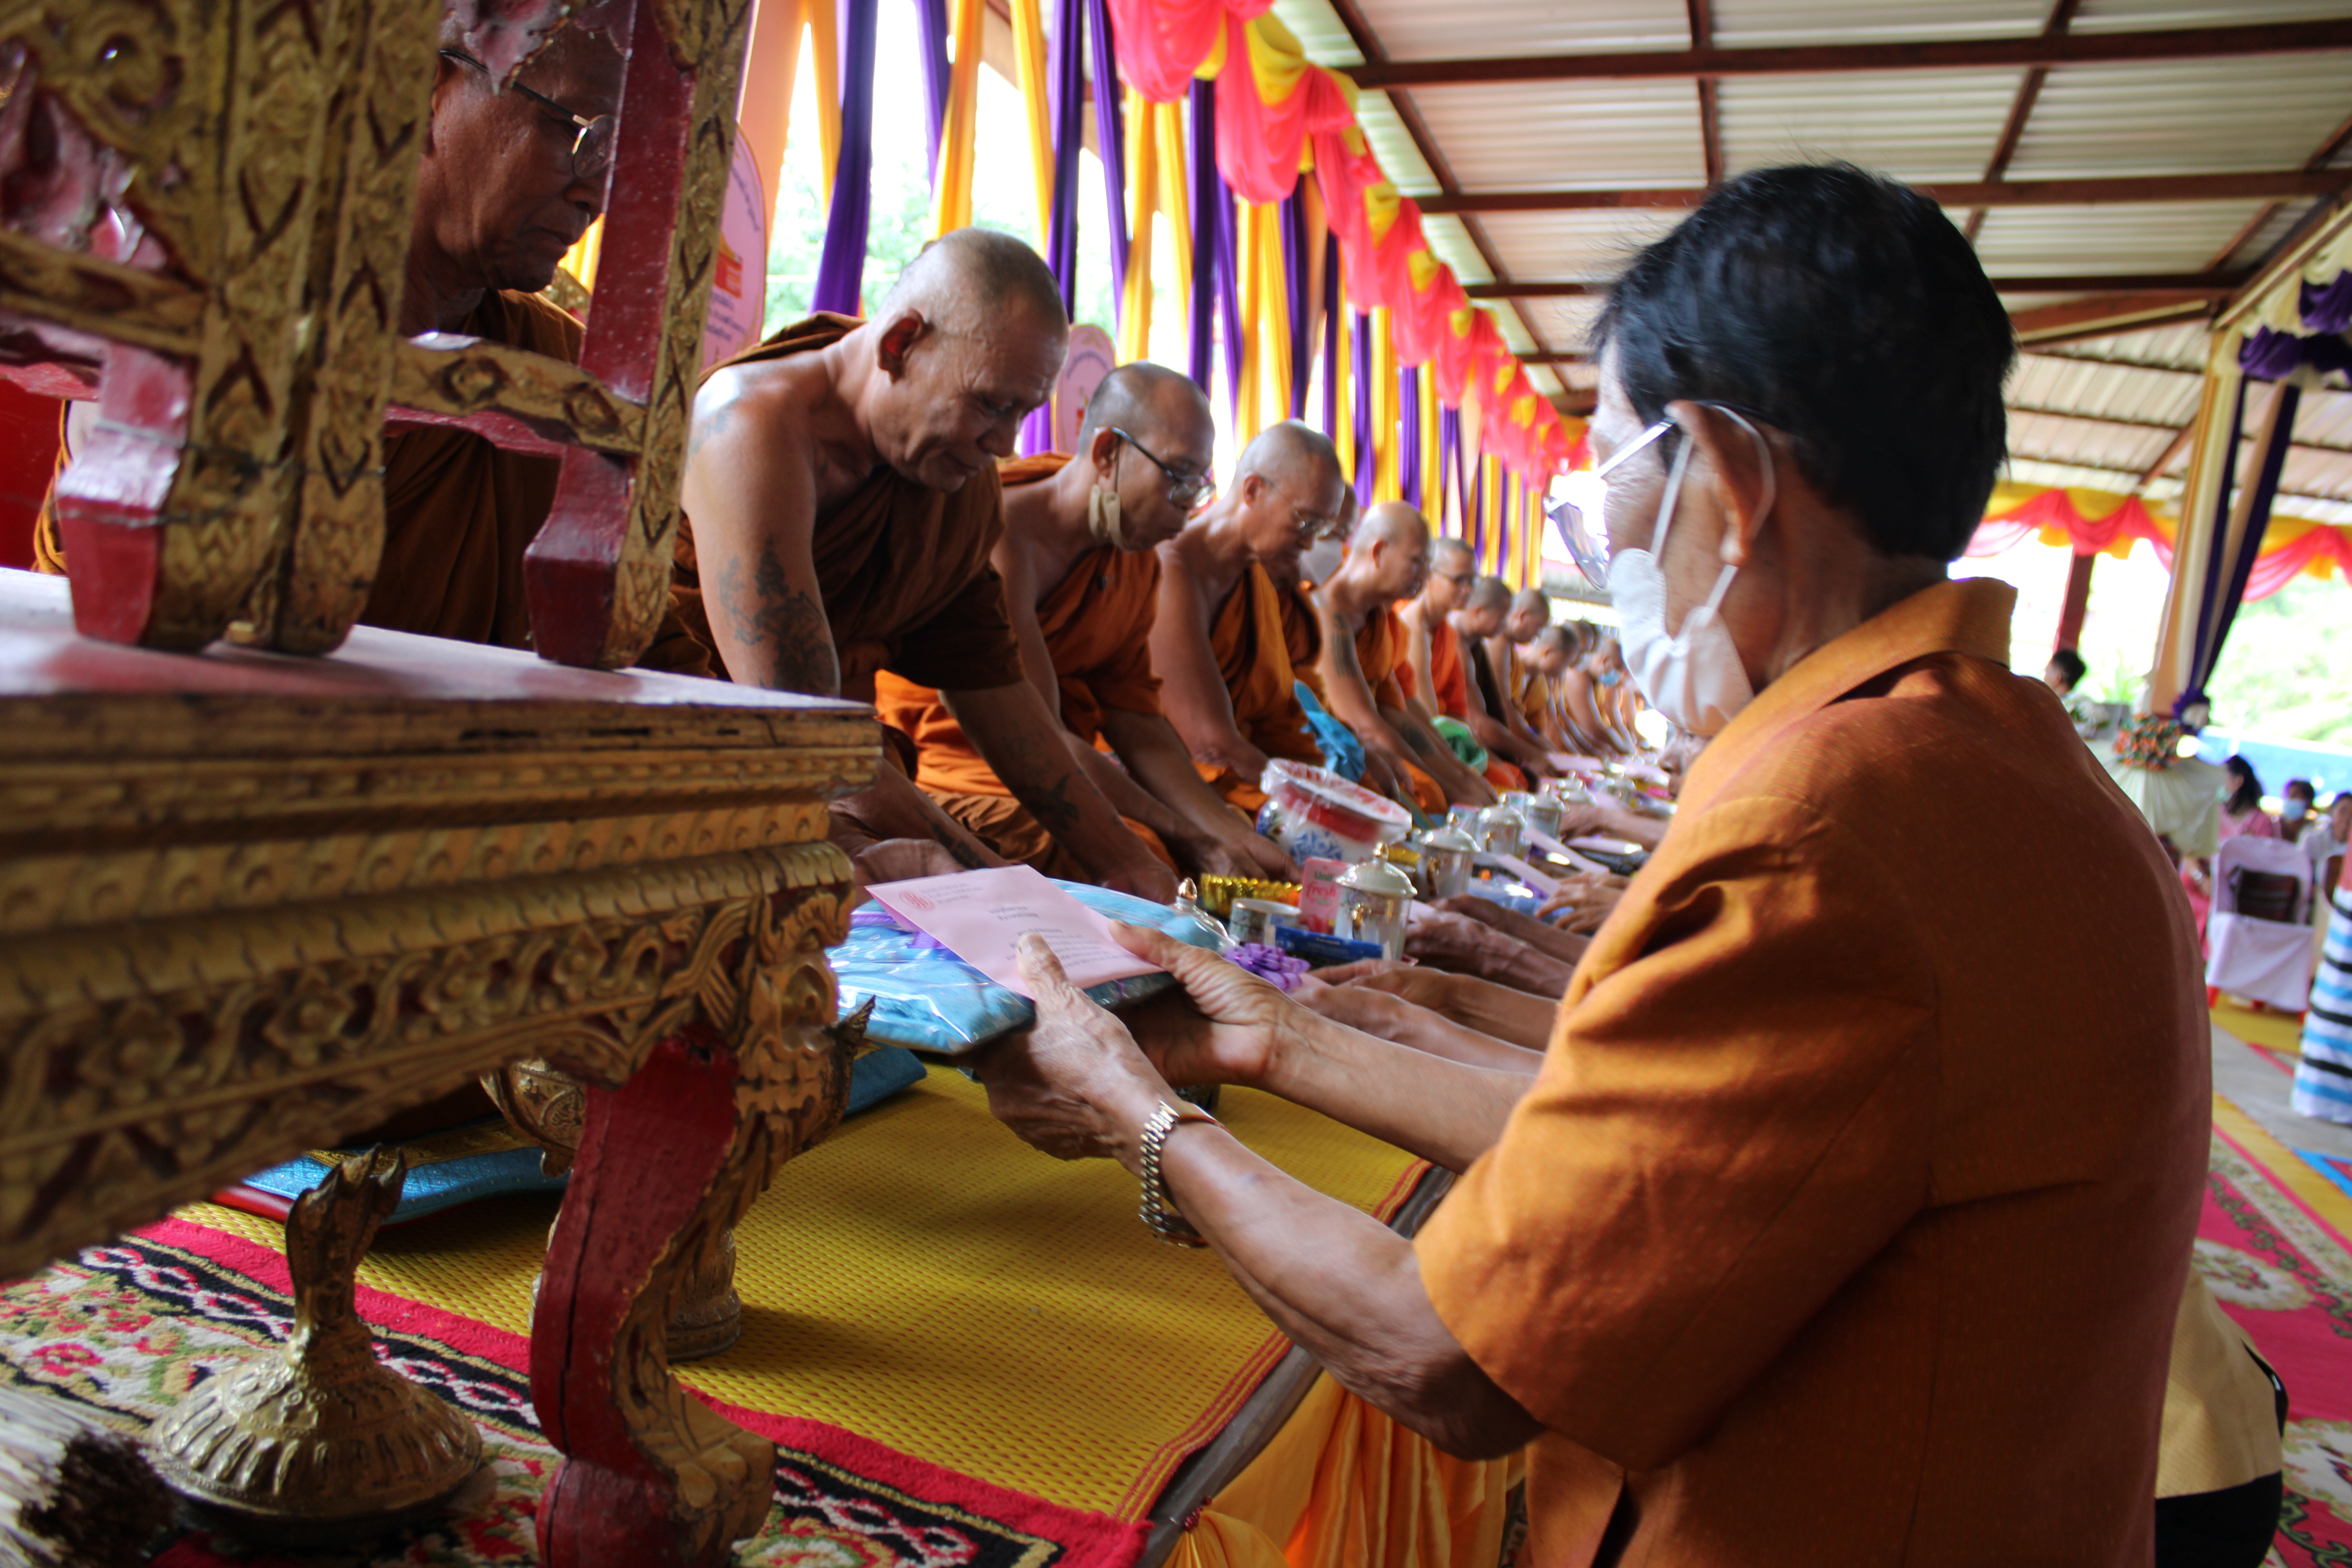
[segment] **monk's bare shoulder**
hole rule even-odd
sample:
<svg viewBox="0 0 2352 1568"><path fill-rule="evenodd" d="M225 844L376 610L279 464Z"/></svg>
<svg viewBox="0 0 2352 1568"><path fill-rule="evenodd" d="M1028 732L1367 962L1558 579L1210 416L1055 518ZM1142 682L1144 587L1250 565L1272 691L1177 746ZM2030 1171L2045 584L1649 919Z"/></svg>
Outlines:
<svg viewBox="0 0 2352 1568"><path fill-rule="evenodd" d="M1211 610L1201 572L1197 539L1186 532L1159 545L1156 552L1162 569L1159 591L1160 616L1165 616L1171 608L1186 612L1205 629Z"/></svg>
<svg viewBox="0 0 2352 1568"><path fill-rule="evenodd" d="M794 360L727 366L712 374L698 389L693 405L688 451L689 464L708 447L740 449L747 442L772 457L796 458L809 465L814 485L815 458L812 407L831 389L821 366Z"/></svg>

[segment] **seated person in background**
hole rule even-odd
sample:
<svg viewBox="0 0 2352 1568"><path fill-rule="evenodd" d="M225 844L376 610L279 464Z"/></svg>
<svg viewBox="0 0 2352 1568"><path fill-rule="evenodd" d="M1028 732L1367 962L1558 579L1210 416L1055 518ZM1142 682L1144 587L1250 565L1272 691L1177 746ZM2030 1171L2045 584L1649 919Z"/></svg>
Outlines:
<svg viewBox="0 0 2352 1568"><path fill-rule="evenodd" d="M1207 400L1186 376L1149 363L1115 368L1088 399L1076 461L1057 454L1003 465L1004 531L992 554L1029 678L1061 721L1060 740L1122 817L1154 835L1186 872L1295 880L1297 868L1208 788L1162 711L1148 646L1162 574L1156 547L1181 531L1189 514L1212 495L1215 430ZM1013 796L964 735L939 692L883 670L876 676L877 716L916 743L919 784L947 812L999 854L1069 879L1080 870L1050 826ZM1117 763L1097 749L1097 735L1109 743Z"/></svg>
<svg viewBox="0 0 2352 1568"><path fill-rule="evenodd" d="M1336 524L1318 532L1304 552L1285 565L1278 561L1267 568L1277 587L1286 649L1297 679L1306 684L1320 703L1323 700L1320 670L1321 630L1311 591L1339 568L1362 510L1353 488L1343 488L1340 511Z"/></svg>
<svg viewBox="0 0 2352 1568"><path fill-rule="evenodd" d="M1618 753L1628 758L1639 756L1643 750L1634 721L1645 704L1626 667L1621 641L1615 635L1604 635L1596 652L1595 706Z"/></svg>
<svg viewBox="0 0 2352 1568"><path fill-rule="evenodd" d="M1465 658L1465 648L1500 626L1508 597L1479 589L1483 581L1500 586L1499 580L1477 578L1469 545L1457 539L1441 538L1432 546L1432 567L1421 594L1397 608L1397 619L1403 631L1406 661L1412 672L1414 690L1425 693L1433 718L1447 718L1461 725L1489 755L1483 776L1499 791L1527 788L1525 773L1507 760L1497 742L1511 738L1488 715Z"/></svg>
<svg viewBox="0 0 2352 1568"><path fill-rule="evenodd" d="M2059 648L2047 663L2042 679L2063 701L2072 696L2086 674L2086 663L2075 648Z"/></svg>
<svg viewBox="0 0 2352 1568"><path fill-rule="evenodd" d="M696 399L687 456L675 600L725 675L747 684L872 701L877 669L937 688L972 748L1092 880L1165 902L1176 879L1131 830L1071 755L1038 687L1025 679L999 574L989 562L1003 529L995 458L1011 456L1022 417L1046 401L1064 358L1067 324L1051 271L1016 238L968 227L932 242L908 266L870 321L823 315L787 328L710 374ZM890 764L871 786L833 805L834 837L871 879L994 863L996 858Z"/></svg>
<svg viewBox="0 0 2352 1568"><path fill-rule="evenodd" d="M2237 837L2279 838L2278 825L2263 807L2263 790L2256 770L2242 756L2231 755L2221 764L2224 776L2220 811L2215 823L2217 846ZM2213 865L2210 857L2184 858L2180 875L2201 931L2205 925L2213 894Z"/></svg>
<svg viewBox="0 0 2352 1568"><path fill-rule="evenodd" d="M562 27L500 91L485 68L463 53L462 29L454 15L443 22L398 317L401 333L452 332L575 362L583 336L579 321L535 295L551 283L562 257L603 209L610 140L586 141L566 112L586 121L611 115L620 100L624 61L608 33L574 23ZM560 459L507 450L464 430L416 426L386 434L383 445L385 535L382 557L358 620L368 626L512 648L530 646L522 554L544 522L557 487ZM666 618L638 666L696 675L709 673L703 651L673 617ZM63 574L68 566L55 512L45 505L35 531L36 569ZM95 440L96 403L73 403L67 427L68 450Z"/></svg>
<svg viewBox="0 0 2352 1568"><path fill-rule="evenodd" d="M1562 676L1559 692L1564 721L1570 736L1581 743L1570 749L1577 753L1602 759L1628 754L1629 750L1613 728L1603 701L1610 689L1622 679L1622 664L1616 655L1614 641L1595 626L1588 647Z"/></svg>
<svg viewBox="0 0 2352 1568"><path fill-rule="evenodd" d="M1039 1021L976 1063L996 1114L1039 1148L1150 1171L1153 1228L1206 1240L1281 1330L1357 1395L1453 1454L1496 1457L1528 1442L1529 1562L1706 1564L2150 1563L2166 1381L2210 1152L2210 1030L2191 933L2160 849L2045 693L2008 672L2011 588L1946 576L1978 525L2002 458L2011 321L1965 238L1928 195L1845 165L1745 174L1636 258L1602 308L1594 449L1613 466L1601 507L1622 579L1626 633L1664 717L1714 740L1687 781L1675 825L1578 965L1536 1077L1450 1059L1329 1024L1219 957L1129 926L1117 939L1175 973L1192 1003L1117 1019L1073 988L1041 940L1022 942ZM1412 1240L1282 1173L1174 1093L1211 1080L1270 1089L1465 1173ZM2080 888L2099 889L2104 963L2079 963Z"/></svg>
<svg viewBox="0 0 2352 1568"><path fill-rule="evenodd" d="M1525 588L1511 595L1502 628L1470 649L1471 671L1493 719L1510 731L1517 745L1510 753L1520 758L1532 777L1547 777L1554 772L1538 725L1546 702L1545 684L1533 659L1534 640L1549 626L1550 600L1538 588Z"/></svg>
<svg viewBox="0 0 2352 1568"><path fill-rule="evenodd" d="M2313 811L2315 805L2315 789L2310 780L2292 777L2283 787L2281 814L2278 822L2280 837L2289 843L2299 843L2302 836L2314 822Z"/></svg>
<svg viewBox="0 0 2352 1568"><path fill-rule="evenodd" d="M1381 503L1367 510L1344 564L1315 595L1323 631L1323 677L1331 712L1360 737L1369 757L1377 755L1411 784L1412 798L1427 816L1442 816L1449 802L1488 805L1497 798L1489 785L1462 764L1430 724L1430 711L1404 684L1412 679L1393 602L1419 595L1429 567L1430 536L1426 522L1416 510L1400 501Z"/></svg>
<svg viewBox="0 0 2352 1568"><path fill-rule="evenodd" d="M1298 557L1309 541L1341 525L1344 488L1335 450L1327 437L1302 423L1289 420L1266 428L1244 449L1231 488L1159 550L1162 574L1150 650L1168 716L1204 778L1232 805L1253 813L1265 800L1258 783L1270 758L1320 764L1322 758L1297 698L1276 574L1295 582Z"/></svg>

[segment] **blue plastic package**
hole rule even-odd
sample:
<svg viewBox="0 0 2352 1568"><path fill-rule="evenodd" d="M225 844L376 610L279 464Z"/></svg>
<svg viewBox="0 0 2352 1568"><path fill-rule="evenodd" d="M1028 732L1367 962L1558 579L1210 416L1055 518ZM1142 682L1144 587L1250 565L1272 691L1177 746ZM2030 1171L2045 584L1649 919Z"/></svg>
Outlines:
<svg viewBox="0 0 2352 1568"><path fill-rule="evenodd" d="M876 1005L866 1030L873 1040L947 1056L960 1055L1034 1021L1034 1008L1027 999L991 981L928 937L904 931L878 904L854 910L848 938L829 954L836 978L839 1011L845 1016L871 998ZM1191 917L1157 904L1096 886L1055 880L1055 885L1102 914L1131 923L1150 926L1195 946L1209 947L1213 939ZM1173 983L1165 973L1154 973L1089 987L1087 995L1107 1007L1150 995Z"/></svg>

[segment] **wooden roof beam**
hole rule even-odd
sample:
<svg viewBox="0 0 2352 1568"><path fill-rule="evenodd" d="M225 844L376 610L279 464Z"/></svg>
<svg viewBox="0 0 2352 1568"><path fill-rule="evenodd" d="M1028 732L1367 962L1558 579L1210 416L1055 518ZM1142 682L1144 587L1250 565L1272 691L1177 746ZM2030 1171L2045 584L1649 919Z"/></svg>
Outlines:
<svg viewBox="0 0 2352 1568"><path fill-rule="evenodd" d="M2352 49L2352 18L2315 21L1933 42L1702 48L1414 60L1374 60L1346 69L1360 88L1381 90L1513 82L2033 68L2136 61L2209 58Z"/></svg>
<svg viewBox="0 0 2352 1568"><path fill-rule="evenodd" d="M2231 295L2246 281L2243 274L2184 273L2180 274L2049 275L2009 275L1990 279L1998 291L2005 293L2145 294L2170 293L2214 300ZM1612 285L1606 280L1525 280L1514 282L1465 285L1465 293L1473 300L1599 297L1607 294Z"/></svg>
<svg viewBox="0 0 2352 1568"><path fill-rule="evenodd" d="M2083 206L2132 203L2147 204L2336 196L2352 185L2352 170L2324 167L2239 173L2015 181L1996 178L1979 182L1921 184L1915 187L1946 207ZM1697 206L1709 194L1705 188L1682 186L1599 190L1449 192L1414 198L1424 215L1544 212L1628 208L1686 208Z"/></svg>
<svg viewBox="0 0 2352 1568"><path fill-rule="evenodd" d="M1987 183L2001 179L2013 157L2049 73L2047 68L2034 67L2026 72L1983 175ZM2045 39L2065 34L2081 0L2056 0L2043 30ZM1980 232L1989 208L1978 206L1971 209L1962 226L1965 237L1973 246Z"/></svg>
<svg viewBox="0 0 2352 1568"><path fill-rule="evenodd" d="M2022 346L2029 350L2127 331L2145 330L2209 317L2216 307L2215 296L2199 290L2167 293L2105 293L2011 312L2011 322Z"/></svg>

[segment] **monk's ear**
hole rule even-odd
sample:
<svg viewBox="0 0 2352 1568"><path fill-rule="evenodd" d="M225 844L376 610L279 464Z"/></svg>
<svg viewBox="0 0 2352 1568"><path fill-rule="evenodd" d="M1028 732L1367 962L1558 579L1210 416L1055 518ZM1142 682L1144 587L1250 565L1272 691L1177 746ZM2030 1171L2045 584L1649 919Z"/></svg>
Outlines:
<svg viewBox="0 0 2352 1568"><path fill-rule="evenodd" d="M1105 426L1096 430L1087 456L1103 482L1109 484L1112 480L1120 438L1111 428Z"/></svg>
<svg viewBox="0 0 2352 1568"><path fill-rule="evenodd" d="M908 358L913 346L929 333L930 326L919 310L908 307L898 311L884 323L877 346L877 360L881 369L895 380L908 375Z"/></svg>

